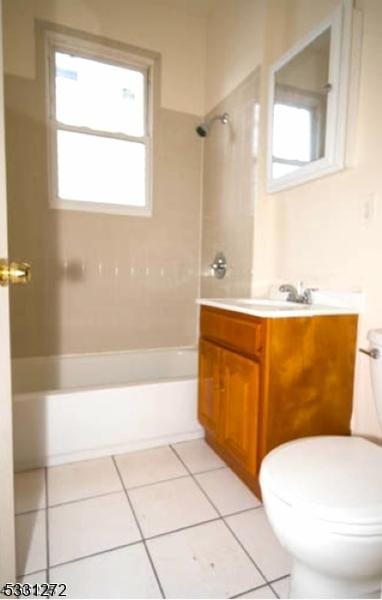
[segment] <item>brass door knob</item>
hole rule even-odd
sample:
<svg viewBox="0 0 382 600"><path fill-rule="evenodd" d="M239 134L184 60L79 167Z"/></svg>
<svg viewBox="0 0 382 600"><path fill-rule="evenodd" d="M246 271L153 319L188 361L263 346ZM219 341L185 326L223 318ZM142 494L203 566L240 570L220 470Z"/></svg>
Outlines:
<svg viewBox="0 0 382 600"><path fill-rule="evenodd" d="M31 282L31 267L29 263L23 262L15 262L9 261L5 259L0 259L0 286L6 286L10 284L25 284Z"/></svg>

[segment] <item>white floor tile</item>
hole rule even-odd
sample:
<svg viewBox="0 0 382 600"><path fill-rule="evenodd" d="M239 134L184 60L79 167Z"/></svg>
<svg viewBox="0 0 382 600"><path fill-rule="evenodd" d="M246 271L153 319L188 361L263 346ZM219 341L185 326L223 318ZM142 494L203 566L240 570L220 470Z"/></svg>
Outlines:
<svg viewBox="0 0 382 600"><path fill-rule="evenodd" d="M45 508L46 504L45 473L43 469L37 469L33 470L15 473L14 483L15 481L15 510L16 514L43 508Z"/></svg>
<svg viewBox="0 0 382 600"><path fill-rule="evenodd" d="M23 577L19 578L19 582L23 584L26 583L30 584L31 586L37 584L46 583L47 581L47 572L48 571L44 570L28 575L24 575Z"/></svg>
<svg viewBox="0 0 382 600"><path fill-rule="evenodd" d="M17 573L19 575L35 572L46 569L47 565L46 542L46 512L44 510L16 516L15 522L16 530L16 551Z"/></svg>
<svg viewBox="0 0 382 600"><path fill-rule="evenodd" d="M258 599L273 599L278 597L273 593L271 588L267 585L247 593L238 596L239 598Z"/></svg>
<svg viewBox="0 0 382 600"><path fill-rule="evenodd" d="M228 517L227 522L235 533L264 574L268 581L287 575L290 572L291 562L289 554L282 548L272 530L267 519L264 509L262 507L255 510Z"/></svg>
<svg viewBox="0 0 382 600"><path fill-rule="evenodd" d="M27 584L30 586L45 584L47 584L48 580L47 575L47 571L44 570L30 575L26 575L18 579L18 580L21 585ZM30 591L29 597L33 598L38 597L44 597L39 594L35 595L36 590L32 589ZM44 588L40 591L46 593L46 589ZM20 597L27 597L27 593Z"/></svg>
<svg viewBox="0 0 382 600"><path fill-rule="evenodd" d="M183 478L131 490L129 494L145 537L149 537L199 523L219 516L191 477Z"/></svg>
<svg viewBox="0 0 382 600"><path fill-rule="evenodd" d="M111 456L102 458L57 466L48 469L48 499L49 505L53 505L91 497L108 493L122 490L122 485Z"/></svg>
<svg viewBox="0 0 382 600"><path fill-rule="evenodd" d="M226 465L220 458L206 443L202 438L174 445L176 451L192 473L196 473L218 468Z"/></svg>
<svg viewBox="0 0 382 600"><path fill-rule="evenodd" d="M49 509L49 529L50 563L54 565L114 548L140 540L140 535L131 510L124 493L122 492L55 507Z"/></svg>
<svg viewBox="0 0 382 600"><path fill-rule="evenodd" d="M263 579L247 556L221 520L181 531L148 541L148 547L167 598L226 598L265 583Z"/></svg>
<svg viewBox="0 0 382 600"><path fill-rule="evenodd" d="M196 478L220 513L226 515L243 510L260 506L260 502L247 486L243 484L239 478L229 468L225 468L207 472L202 474L196 475Z"/></svg>
<svg viewBox="0 0 382 600"><path fill-rule="evenodd" d="M50 580L66 582L68 587L67 596L74 598L161 598L161 594L144 547L142 543L112 551L53 568L50 571Z"/></svg>
<svg viewBox="0 0 382 600"><path fill-rule="evenodd" d="M116 456L117 463L126 488L130 488L145 485L189 474L169 446L165 446L158 448L154 448L143 451L133 452L123 455Z"/></svg>
<svg viewBox="0 0 382 600"><path fill-rule="evenodd" d="M289 597L290 576L280 580L276 582L272 583L272 586L279 598L284 599L290 598Z"/></svg>

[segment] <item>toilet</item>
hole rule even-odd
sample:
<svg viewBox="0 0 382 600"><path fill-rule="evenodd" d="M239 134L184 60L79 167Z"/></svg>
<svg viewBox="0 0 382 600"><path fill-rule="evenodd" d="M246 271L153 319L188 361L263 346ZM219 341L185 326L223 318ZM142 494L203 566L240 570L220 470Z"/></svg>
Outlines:
<svg viewBox="0 0 382 600"><path fill-rule="evenodd" d="M260 482L265 509L271 525L280 542L292 556L290 598L380 598L382 575L382 447L361 437L333 436L317 436L295 440L282 445L270 452L263 461L260 474ZM379 417L382 424L382 329L369 331L368 338L372 348L379 350L379 356L371 359L371 376L374 395Z"/></svg>

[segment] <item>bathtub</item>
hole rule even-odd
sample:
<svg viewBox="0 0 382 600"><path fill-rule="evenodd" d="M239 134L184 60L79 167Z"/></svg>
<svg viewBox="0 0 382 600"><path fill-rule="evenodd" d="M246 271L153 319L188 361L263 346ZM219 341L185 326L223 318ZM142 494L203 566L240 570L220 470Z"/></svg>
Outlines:
<svg viewBox="0 0 382 600"><path fill-rule="evenodd" d="M192 348L165 349L84 355L44 357L14 359L12 364L14 401L13 419L14 425L14 454L16 471L42 466L48 466L120 453L201 437L203 433L196 417L197 407L197 351Z"/></svg>

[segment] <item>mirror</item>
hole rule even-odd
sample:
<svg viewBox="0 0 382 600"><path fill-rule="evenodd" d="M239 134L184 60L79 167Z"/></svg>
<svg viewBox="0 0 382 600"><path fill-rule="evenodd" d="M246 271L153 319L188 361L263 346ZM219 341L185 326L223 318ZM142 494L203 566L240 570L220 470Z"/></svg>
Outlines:
<svg viewBox="0 0 382 600"><path fill-rule="evenodd" d="M345 43L343 6L294 48L283 56L271 69L269 114L270 118L268 144L268 191L274 192L338 170L344 167L346 107L343 103L347 96L348 49L350 44Z"/></svg>

